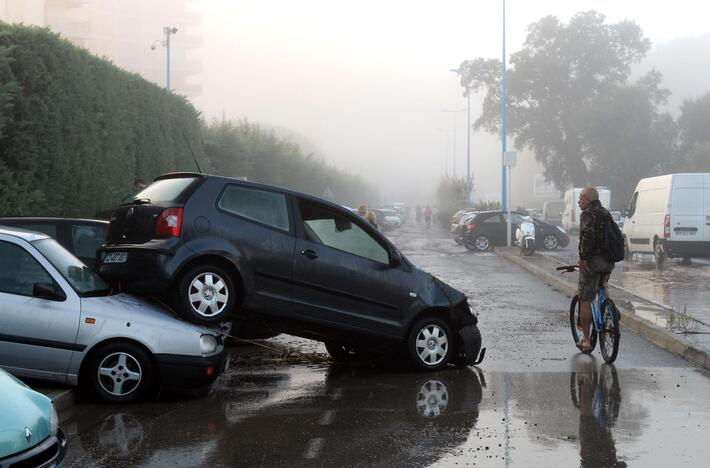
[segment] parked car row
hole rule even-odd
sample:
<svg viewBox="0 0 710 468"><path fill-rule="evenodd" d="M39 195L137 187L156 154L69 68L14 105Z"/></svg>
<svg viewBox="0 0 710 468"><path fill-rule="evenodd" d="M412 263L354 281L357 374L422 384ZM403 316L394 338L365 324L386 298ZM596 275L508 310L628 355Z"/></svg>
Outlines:
<svg viewBox="0 0 710 468"><path fill-rule="evenodd" d="M462 244L469 250L486 251L496 246L503 246L507 244L507 227L508 213L504 211L488 211L479 213L473 212L467 213L462 215L456 229L455 236L456 242ZM535 230L537 249L554 250L560 247L566 247L570 240L566 231L562 228L533 218ZM514 211L511 214L511 231L514 235L516 228L529 213Z"/></svg>

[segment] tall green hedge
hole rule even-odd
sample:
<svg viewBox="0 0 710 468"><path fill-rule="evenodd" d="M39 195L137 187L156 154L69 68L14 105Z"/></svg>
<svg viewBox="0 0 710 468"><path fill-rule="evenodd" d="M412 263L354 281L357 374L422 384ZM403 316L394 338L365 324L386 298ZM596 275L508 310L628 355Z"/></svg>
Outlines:
<svg viewBox="0 0 710 468"><path fill-rule="evenodd" d="M139 177L148 181L162 172L196 169L186 138L199 161L202 157L201 126L198 112L185 98L168 92L136 74L128 72L75 46L46 29L0 23L0 215L29 215L92 216L95 212L116 206L124 195L130 192L134 178Z"/></svg>

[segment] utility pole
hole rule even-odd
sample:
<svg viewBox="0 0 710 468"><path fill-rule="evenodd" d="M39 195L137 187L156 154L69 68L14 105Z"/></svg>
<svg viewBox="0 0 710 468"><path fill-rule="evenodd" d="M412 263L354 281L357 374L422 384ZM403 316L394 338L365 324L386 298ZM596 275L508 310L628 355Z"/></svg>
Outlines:
<svg viewBox="0 0 710 468"><path fill-rule="evenodd" d="M459 109L455 110L443 109L442 112L449 113L453 113L454 117L453 140L453 177L455 180L456 174L456 137L457 117L457 113L466 111L466 109Z"/></svg>
<svg viewBox="0 0 710 468"><path fill-rule="evenodd" d="M506 111L507 91L506 53L505 5L505 0L503 0L503 22L502 53L502 70L501 91L502 133L501 138L502 144L501 157L503 161L502 168L502 194L501 198L502 202L502 210L505 211L508 205L506 183L507 185L506 168L504 161L507 150L506 137L507 139L507 131L506 127L507 121Z"/></svg>
<svg viewBox="0 0 710 468"><path fill-rule="evenodd" d="M171 89L171 84L170 80L171 70L170 37L177 32L177 28L173 27L166 26L163 30L165 35L164 45L166 49L166 88L169 92Z"/></svg>

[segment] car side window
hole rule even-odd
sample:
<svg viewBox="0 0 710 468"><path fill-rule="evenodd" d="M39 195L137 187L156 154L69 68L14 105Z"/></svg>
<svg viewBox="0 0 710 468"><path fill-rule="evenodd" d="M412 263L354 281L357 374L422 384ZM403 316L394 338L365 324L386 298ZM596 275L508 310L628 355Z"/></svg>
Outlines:
<svg viewBox="0 0 710 468"><path fill-rule="evenodd" d="M487 218L482 222L485 223L499 223L501 222L501 218L499 215L495 215Z"/></svg>
<svg viewBox="0 0 710 468"><path fill-rule="evenodd" d="M387 250L367 232L349 219L333 211L303 202L299 204L305 233L308 240L359 256L364 257L385 264L389 264L389 256Z"/></svg>
<svg viewBox="0 0 710 468"><path fill-rule="evenodd" d="M218 206L221 210L277 228L286 231L290 231L290 223L288 213L286 196L279 193L247 187L243 187L232 185L228 185L222 193L218 202Z"/></svg>
<svg viewBox="0 0 710 468"><path fill-rule="evenodd" d="M54 284L54 280L31 254L21 247L6 241L0 241L0 265L4 266L0 271L0 292L28 296L32 296L34 284L37 283Z"/></svg>
<svg viewBox="0 0 710 468"><path fill-rule="evenodd" d="M86 225L72 225L72 239L74 250L74 255L78 257L92 258L96 256L96 251L106 241L106 229L101 227Z"/></svg>

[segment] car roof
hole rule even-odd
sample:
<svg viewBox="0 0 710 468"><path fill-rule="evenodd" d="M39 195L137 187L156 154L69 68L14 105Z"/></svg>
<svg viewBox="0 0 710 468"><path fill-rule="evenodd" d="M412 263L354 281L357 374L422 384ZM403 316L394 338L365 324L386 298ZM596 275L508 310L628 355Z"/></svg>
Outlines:
<svg viewBox="0 0 710 468"><path fill-rule="evenodd" d="M15 222L19 221L40 222L54 222L61 221L76 222L89 223L104 224L108 224L108 220L104 220L85 218L66 218L62 217L42 216L20 216L18 217L0 217L0 225L2 225L3 221L10 221Z"/></svg>
<svg viewBox="0 0 710 468"><path fill-rule="evenodd" d="M174 172L161 175L155 178L154 181L176 178L180 178L193 177L205 179L217 179L226 183L259 189L275 191L294 196L310 201L323 204L333 208L344 211L352 212L346 209L341 205L319 197L278 186L259 183L251 181L247 181L235 178L217 175L189 172Z"/></svg>
<svg viewBox="0 0 710 468"><path fill-rule="evenodd" d="M2 226L0 221L0 234L16 237L24 240L30 242L42 239L50 238L51 237L45 234L18 228L6 226Z"/></svg>

